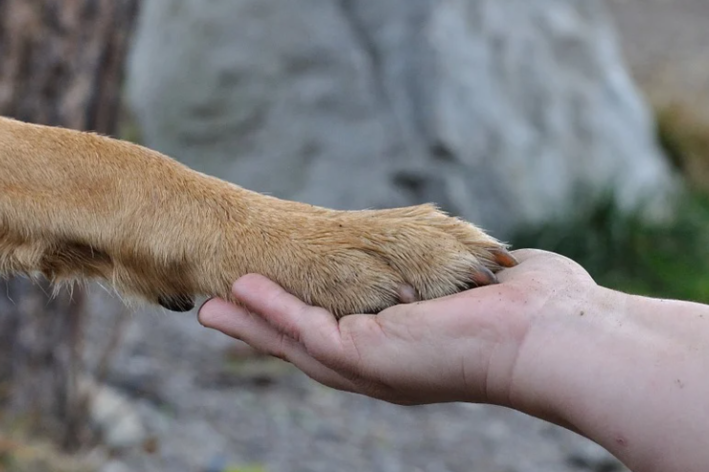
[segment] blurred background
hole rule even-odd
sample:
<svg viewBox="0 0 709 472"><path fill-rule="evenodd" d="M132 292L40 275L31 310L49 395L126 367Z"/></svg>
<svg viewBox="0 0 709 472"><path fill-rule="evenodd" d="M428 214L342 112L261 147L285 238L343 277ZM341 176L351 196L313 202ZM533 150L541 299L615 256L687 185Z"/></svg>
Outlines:
<svg viewBox="0 0 709 472"><path fill-rule="evenodd" d="M0 0L0 114L31 121L99 132L138 142L166 153L199 170L280 197L343 209L380 208L430 202L480 225L517 247L537 247L559 252L582 263L601 284L634 293L709 302L709 27L709 2L699 0ZM616 471L624 468L599 447L565 430L499 407L454 404L403 408L319 386L285 363L258 355L242 344L201 328L193 315L177 315L151 309L126 309L118 298L97 286L79 287L49 299L50 288L17 279L2 283L0 301L0 472L136 471L241 472L339 471L528 472Z"/></svg>

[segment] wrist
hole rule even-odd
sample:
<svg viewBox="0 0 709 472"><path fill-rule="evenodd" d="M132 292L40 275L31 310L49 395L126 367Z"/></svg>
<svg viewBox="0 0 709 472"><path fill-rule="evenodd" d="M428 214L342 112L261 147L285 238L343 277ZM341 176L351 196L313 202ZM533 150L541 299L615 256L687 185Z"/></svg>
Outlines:
<svg viewBox="0 0 709 472"><path fill-rule="evenodd" d="M590 291L574 310L559 316L542 318L535 323L521 347L509 393L509 406L527 413L569 428L601 444L631 467L640 470L690 470L676 467L675 459L691 456L691 451L700 447L704 436L696 433L703 430L708 415L702 409L709 392L709 384L703 380L703 360L709 353L709 337L703 317L709 318L707 307L685 302L659 300L620 293L599 287ZM663 455L662 450L685 451L675 457ZM672 435L664 434L665 427L674 430Z"/></svg>
<svg viewBox="0 0 709 472"><path fill-rule="evenodd" d="M635 303L635 297L598 286L592 285L560 297L550 297L541 304L540 312L533 316L529 323L528 331L520 343L514 367L511 373L506 399L507 406L575 430L583 429L582 425L577 424L577 412L586 408L587 403L597 401L595 387L607 372L605 370L621 356L619 349L630 348L625 338L631 328L626 315ZM619 330L624 324L627 329Z"/></svg>

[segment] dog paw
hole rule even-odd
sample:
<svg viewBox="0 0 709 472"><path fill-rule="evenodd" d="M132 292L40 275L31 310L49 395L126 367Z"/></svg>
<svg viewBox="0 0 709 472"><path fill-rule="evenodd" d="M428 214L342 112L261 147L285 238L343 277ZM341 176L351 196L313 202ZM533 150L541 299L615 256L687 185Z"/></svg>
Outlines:
<svg viewBox="0 0 709 472"><path fill-rule="evenodd" d="M307 303L325 308L338 317L356 313L377 313L393 305L438 298L472 288L497 283L496 273L517 263L504 245L470 223L448 216L431 205L384 210L352 211L337 211L248 194L224 209L228 210L193 226L199 230L174 234L169 257L143 257L136 264L131 258L123 258L111 278L128 292L138 293L172 311L187 311L194 307L194 295L219 296L233 301L230 288L234 281L248 273L258 273L271 279ZM248 211L238 216L232 209L249 197ZM162 242L172 233L163 233Z"/></svg>
<svg viewBox="0 0 709 472"><path fill-rule="evenodd" d="M506 267L514 266L516 262L504 245L470 223L446 215L430 205L397 209L354 212L338 212L316 215L303 221L291 251L296 251L283 257L281 261L291 261L296 265L285 271L277 271L275 279L290 291L308 303L326 308L338 317L354 313L376 313L392 305L442 297L475 287L497 283L496 273Z"/></svg>

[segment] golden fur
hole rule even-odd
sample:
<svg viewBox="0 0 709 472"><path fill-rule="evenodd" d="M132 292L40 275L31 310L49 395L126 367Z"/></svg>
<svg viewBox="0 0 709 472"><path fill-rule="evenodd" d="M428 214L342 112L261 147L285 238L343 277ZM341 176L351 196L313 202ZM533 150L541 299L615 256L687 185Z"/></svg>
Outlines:
<svg viewBox="0 0 709 472"><path fill-rule="evenodd" d="M0 118L0 274L39 273L54 281L93 277L108 280L120 291L181 312L192 308L194 295L230 297L230 285L243 274L254 272L267 276L307 302L327 308L339 316L357 312L373 313L398 302L435 298L474 286L495 282L492 273L515 262L500 243L467 222L447 216L428 205L388 210L336 211L265 196L194 171L157 152L129 143L97 135Z"/></svg>

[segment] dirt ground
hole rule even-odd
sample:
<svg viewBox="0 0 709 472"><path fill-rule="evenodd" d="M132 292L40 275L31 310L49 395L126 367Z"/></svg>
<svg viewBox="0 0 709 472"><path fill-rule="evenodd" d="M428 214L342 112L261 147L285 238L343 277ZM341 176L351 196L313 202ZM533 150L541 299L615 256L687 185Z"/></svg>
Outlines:
<svg viewBox="0 0 709 472"><path fill-rule="evenodd" d="M165 471L206 472L472 472L566 472L622 470L614 459L599 447L568 431L512 411L495 407L455 404L414 407L401 407L355 395L333 391L315 383L288 364L275 360L233 356L240 344L201 327L192 315L162 313L131 314L123 342L106 382L129 397L147 429L154 451L148 454L140 446L117 452L101 472L161 472ZM89 331L89 358L97 358L115 325L110 310L100 310L92 316Z"/></svg>

